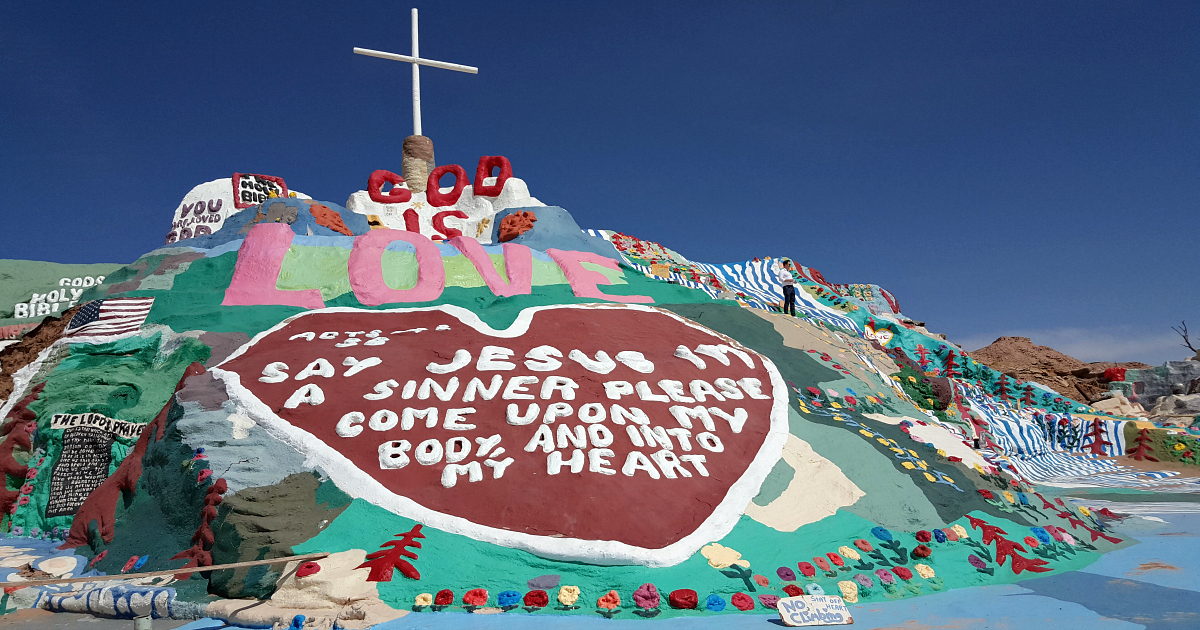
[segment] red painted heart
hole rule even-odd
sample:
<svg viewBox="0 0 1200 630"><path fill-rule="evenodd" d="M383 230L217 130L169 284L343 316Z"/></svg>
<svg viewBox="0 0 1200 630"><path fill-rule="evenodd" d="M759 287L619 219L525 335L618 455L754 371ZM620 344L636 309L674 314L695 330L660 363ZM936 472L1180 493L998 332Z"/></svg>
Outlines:
<svg viewBox="0 0 1200 630"><path fill-rule="evenodd" d="M318 463L344 491L431 526L550 557L599 563L665 566L684 561L702 545L728 534L780 455L787 433L787 389L770 361L733 340L666 311L644 306L607 304L527 308L508 330L494 331L467 310L451 306L383 311L332 308L302 313L261 334L212 371L259 423Z"/></svg>

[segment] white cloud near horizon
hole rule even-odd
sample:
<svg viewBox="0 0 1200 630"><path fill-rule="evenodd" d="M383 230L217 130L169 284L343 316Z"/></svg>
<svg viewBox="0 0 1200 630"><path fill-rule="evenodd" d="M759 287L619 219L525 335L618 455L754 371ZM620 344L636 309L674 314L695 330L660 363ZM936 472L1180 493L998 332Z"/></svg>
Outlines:
<svg viewBox="0 0 1200 630"><path fill-rule="evenodd" d="M1170 360L1185 360L1193 354L1182 344L1182 337L1169 330L1153 333L1126 327L1112 327L1089 329L1064 327L1038 330L1015 330L1003 331L998 334L977 334L951 340L971 352L991 344L999 337L1009 336L1028 337L1034 344L1046 346L1085 362L1107 361L1112 362L1138 361L1156 366ZM1193 338L1192 345L1200 345Z"/></svg>

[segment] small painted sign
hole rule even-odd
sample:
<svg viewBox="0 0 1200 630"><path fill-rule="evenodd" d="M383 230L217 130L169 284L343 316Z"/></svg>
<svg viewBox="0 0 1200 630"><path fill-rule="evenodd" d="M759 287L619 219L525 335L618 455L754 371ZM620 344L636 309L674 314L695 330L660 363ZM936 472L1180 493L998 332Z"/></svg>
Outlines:
<svg viewBox="0 0 1200 630"><path fill-rule="evenodd" d="M777 608L783 623L788 626L809 626L842 625L853 624L853 619L842 597L827 595L802 595L780 599Z"/></svg>

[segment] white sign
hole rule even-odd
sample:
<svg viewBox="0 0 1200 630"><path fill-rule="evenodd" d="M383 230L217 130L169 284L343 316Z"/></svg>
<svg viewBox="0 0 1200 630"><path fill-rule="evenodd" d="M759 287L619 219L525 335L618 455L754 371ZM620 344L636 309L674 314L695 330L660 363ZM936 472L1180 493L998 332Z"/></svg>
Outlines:
<svg viewBox="0 0 1200 630"><path fill-rule="evenodd" d="M784 624L790 626L845 625L854 623L852 617L842 598L837 596L823 595L803 595L793 597L783 598L778 601L777 609Z"/></svg>

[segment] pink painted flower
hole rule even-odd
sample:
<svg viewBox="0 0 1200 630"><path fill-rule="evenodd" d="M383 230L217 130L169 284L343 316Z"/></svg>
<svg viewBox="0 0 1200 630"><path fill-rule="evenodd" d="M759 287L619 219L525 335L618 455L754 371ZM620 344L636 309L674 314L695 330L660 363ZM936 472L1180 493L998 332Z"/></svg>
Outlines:
<svg viewBox="0 0 1200 630"><path fill-rule="evenodd" d="M659 608L661 601L660 596L655 586L649 582L639 587L633 594L633 598L636 606L643 609L648 609Z"/></svg>
<svg viewBox="0 0 1200 630"><path fill-rule="evenodd" d="M1032 548L1037 548L1039 545L1039 541L1035 538L1031 536L1026 536L1023 541Z"/></svg>
<svg viewBox="0 0 1200 630"><path fill-rule="evenodd" d="M801 573L806 577L810 578L814 576L816 572L816 570L812 564L807 562L799 562L798 567Z"/></svg>
<svg viewBox="0 0 1200 630"><path fill-rule="evenodd" d="M25 494L27 495L33 493L34 487L30 484L24 484L20 489L21 494Z"/></svg>
<svg viewBox="0 0 1200 630"><path fill-rule="evenodd" d="M863 551L868 553L873 551L873 546L869 542L864 539L856 539L853 544L858 548Z"/></svg>
<svg viewBox="0 0 1200 630"><path fill-rule="evenodd" d="M890 584L894 583L894 579L891 573L887 570L882 568L875 571L875 574L883 584Z"/></svg>
<svg viewBox="0 0 1200 630"><path fill-rule="evenodd" d="M829 562L824 558L819 556L813 557L813 563L819 568L823 571L832 571Z"/></svg>
<svg viewBox="0 0 1200 630"><path fill-rule="evenodd" d="M757 574L753 576L753 581L760 586L764 586L764 587L769 585L769 579L761 575Z"/></svg>

